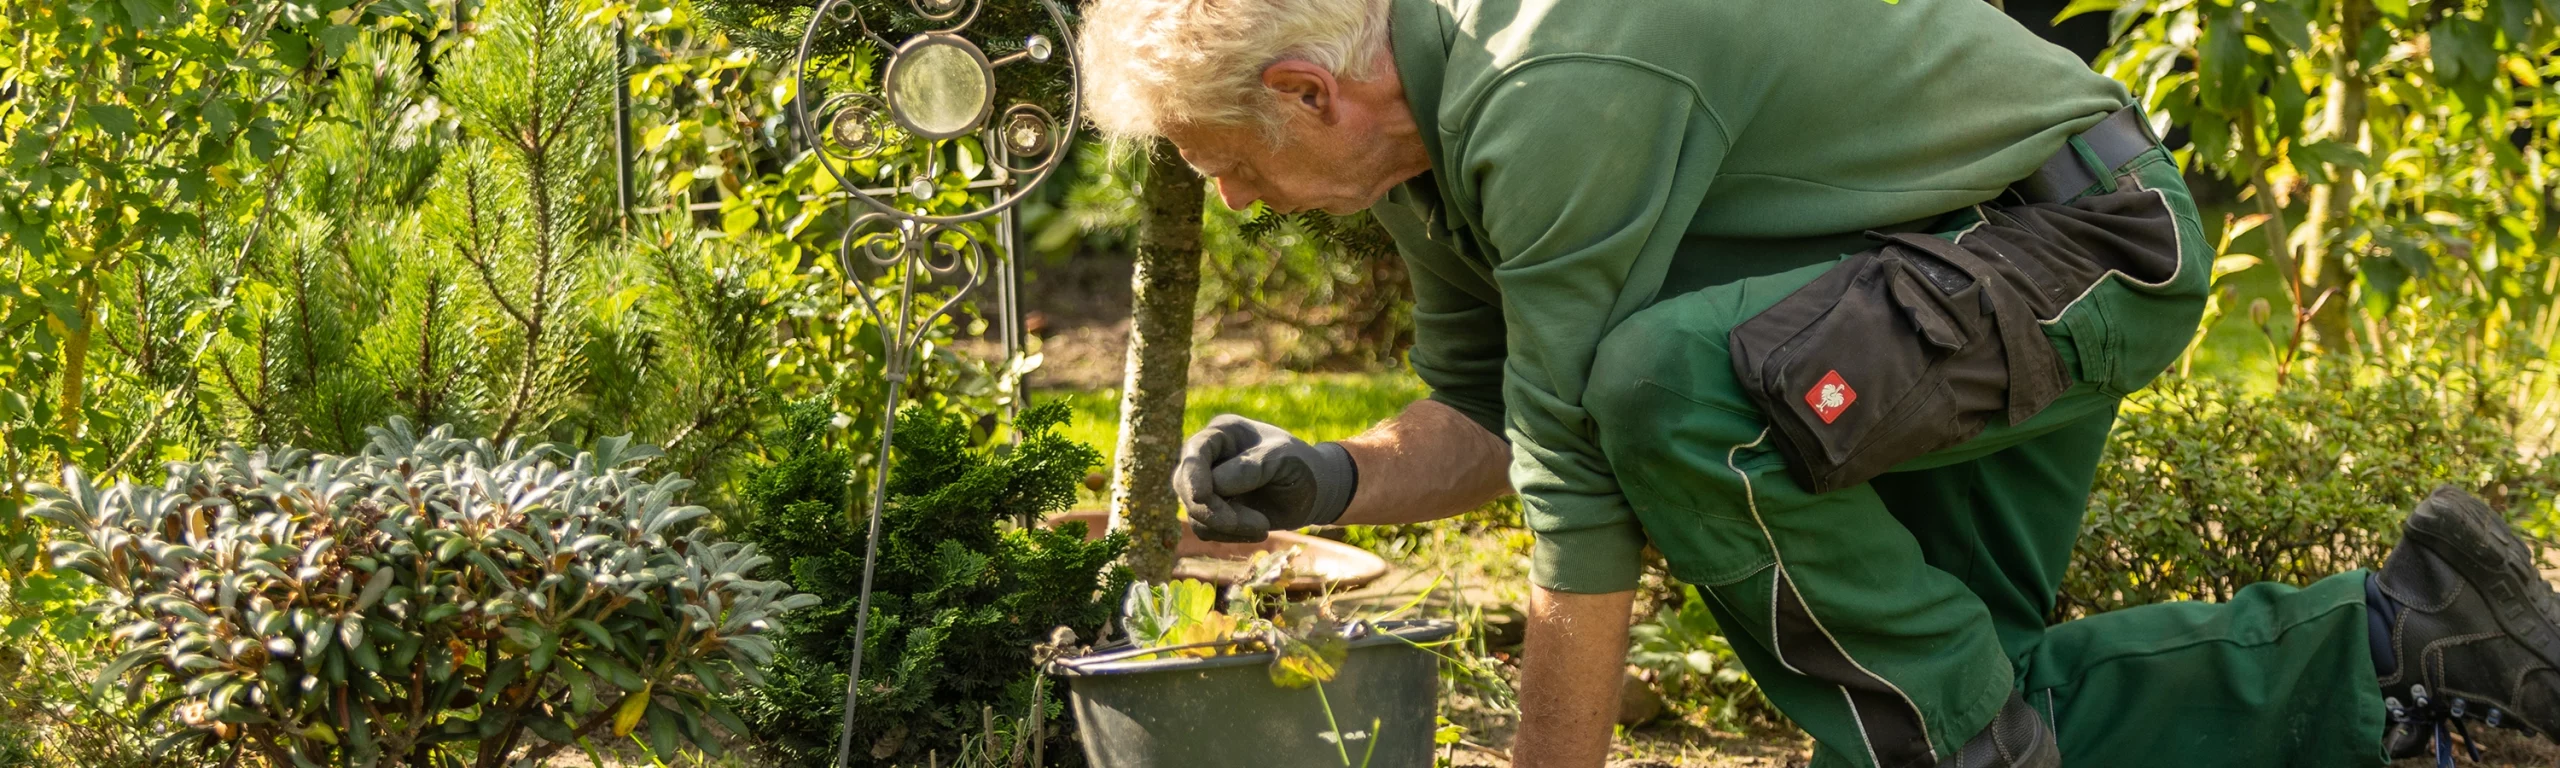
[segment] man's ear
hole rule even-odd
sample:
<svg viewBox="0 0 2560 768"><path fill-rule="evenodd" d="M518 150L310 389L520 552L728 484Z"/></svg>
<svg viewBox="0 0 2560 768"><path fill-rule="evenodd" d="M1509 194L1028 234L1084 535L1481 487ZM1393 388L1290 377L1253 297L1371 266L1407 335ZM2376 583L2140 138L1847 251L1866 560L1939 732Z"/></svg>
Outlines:
<svg viewBox="0 0 2560 768"><path fill-rule="evenodd" d="M1262 83L1288 106L1306 110L1309 116L1330 125L1338 119L1337 103L1338 84L1332 72L1318 65L1299 59L1285 59L1267 66L1262 75Z"/></svg>

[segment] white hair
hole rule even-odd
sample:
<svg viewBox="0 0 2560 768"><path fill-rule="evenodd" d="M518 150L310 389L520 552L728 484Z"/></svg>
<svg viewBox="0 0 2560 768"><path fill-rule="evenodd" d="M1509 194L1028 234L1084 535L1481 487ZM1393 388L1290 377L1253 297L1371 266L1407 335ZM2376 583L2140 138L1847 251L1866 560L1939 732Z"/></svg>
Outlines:
<svg viewBox="0 0 2560 768"><path fill-rule="evenodd" d="M1261 84L1262 73L1270 64L1287 59L1305 60L1348 80L1368 80L1386 46L1389 0L1086 0L1080 46L1085 112L1102 132L1117 138L1160 137L1169 125L1246 126L1275 131L1281 119L1278 99Z"/></svg>

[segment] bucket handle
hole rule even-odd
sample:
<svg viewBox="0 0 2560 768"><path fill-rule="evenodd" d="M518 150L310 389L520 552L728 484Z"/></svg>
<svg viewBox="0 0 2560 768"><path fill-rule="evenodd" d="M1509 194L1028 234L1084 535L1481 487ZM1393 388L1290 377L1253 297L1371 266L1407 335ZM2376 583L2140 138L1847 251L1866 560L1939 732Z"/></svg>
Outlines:
<svg viewBox="0 0 2560 768"><path fill-rule="evenodd" d="M1263 642L1259 637L1240 637L1177 645L1136 648L1057 661L1056 666L1073 669L1086 664L1097 664L1145 656L1163 654L1186 650L1259 644Z"/></svg>

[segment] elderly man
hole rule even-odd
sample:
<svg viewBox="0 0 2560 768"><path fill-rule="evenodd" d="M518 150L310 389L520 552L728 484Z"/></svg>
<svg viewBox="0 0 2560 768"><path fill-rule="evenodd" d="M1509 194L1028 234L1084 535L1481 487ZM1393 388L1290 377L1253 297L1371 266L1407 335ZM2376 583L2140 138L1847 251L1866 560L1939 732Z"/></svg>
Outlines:
<svg viewBox="0 0 2560 768"><path fill-rule="evenodd" d="M2152 605L2047 627L2116 405L2180 356L2198 324L2213 256L2178 170L2121 88L1978 0L1090 0L1082 39L1090 115L1107 134L1165 137L1236 206L1373 212L1397 240L1415 285L1413 367L1433 393L1359 438L1311 446L1270 425L1223 416L1186 444L1175 488L1202 537L1241 541L1305 524L1401 524L1450 516L1516 489L1536 540L1516 765L1597 766L1605 758L1642 549L1657 547L1674 577L1698 585L1768 697L1816 738L1818 766L2380 765L2386 751L2414 752L2463 717L2548 733L2560 727L2560 607L2505 521L2461 491L2441 490L2412 513L2406 541L2378 573L2348 572L2301 588L2257 584L2225 603Z"/></svg>

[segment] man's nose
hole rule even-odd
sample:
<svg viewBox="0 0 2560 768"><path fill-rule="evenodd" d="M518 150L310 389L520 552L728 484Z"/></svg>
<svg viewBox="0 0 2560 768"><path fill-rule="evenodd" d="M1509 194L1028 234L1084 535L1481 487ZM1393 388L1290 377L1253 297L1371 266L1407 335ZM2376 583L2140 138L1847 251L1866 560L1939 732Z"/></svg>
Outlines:
<svg viewBox="0 0 2560 768"><path fill-rule="evenodd" d="M1250 189L1226 179L1220 179L1215 182L1222 201L1230 210L1241 211L1255 201L1256 197Z"/></svg>

